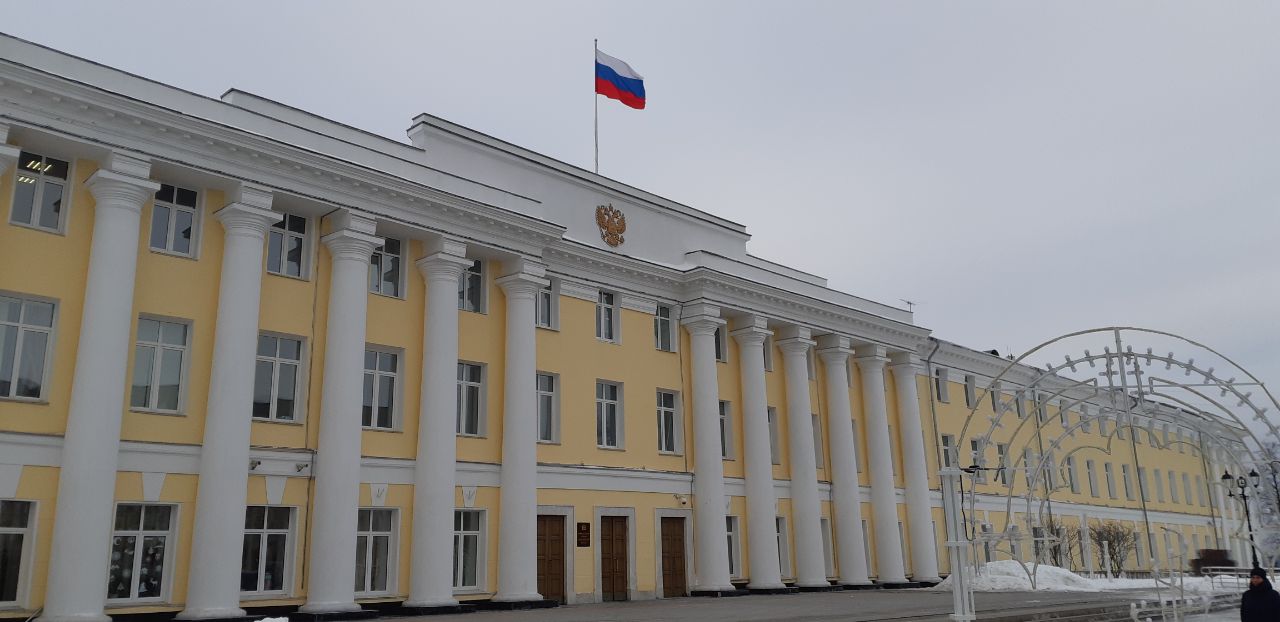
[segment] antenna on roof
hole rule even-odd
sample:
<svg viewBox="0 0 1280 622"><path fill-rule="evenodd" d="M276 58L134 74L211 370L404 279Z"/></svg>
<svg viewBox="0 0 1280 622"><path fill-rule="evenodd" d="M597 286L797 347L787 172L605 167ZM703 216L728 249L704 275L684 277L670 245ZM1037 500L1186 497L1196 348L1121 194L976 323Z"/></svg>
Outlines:
<svg viewBox="0 0 1280 622"><path fill-rule="evenodd" d="M914 301L906 299L898 299L905 303L908 307L908 312L913 312L915 306L919 305L924 304L923 301Z"/></svg>

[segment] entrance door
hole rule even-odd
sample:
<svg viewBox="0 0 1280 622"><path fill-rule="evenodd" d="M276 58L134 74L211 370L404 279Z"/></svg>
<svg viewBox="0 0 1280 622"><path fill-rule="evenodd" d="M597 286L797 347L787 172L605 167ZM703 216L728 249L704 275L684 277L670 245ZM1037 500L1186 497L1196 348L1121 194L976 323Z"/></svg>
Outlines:
<svg viewBox="0 0 1280 622"><path fill-rule="evenodd" d="M565 545L565 517L557 515L538 515L537 520L537 589L544 599L557 601L562 604L566 603L565 594L565 561L564 557Z"/></svg>
<svg viewBox="0 0 1280 622"><path fill-rule="evenodd" d="M686 595L685 552L685 522L683 518L675 517L662 517L661 522L661 562L664 598L681 597Z"/></svg>
<svg viewBox="0 0 1280 622"><path fill-rule="evenodd" d="M620 516L602 516L600 528L601 589L603 602L628 600L628 551L627 518Z"/></svg>

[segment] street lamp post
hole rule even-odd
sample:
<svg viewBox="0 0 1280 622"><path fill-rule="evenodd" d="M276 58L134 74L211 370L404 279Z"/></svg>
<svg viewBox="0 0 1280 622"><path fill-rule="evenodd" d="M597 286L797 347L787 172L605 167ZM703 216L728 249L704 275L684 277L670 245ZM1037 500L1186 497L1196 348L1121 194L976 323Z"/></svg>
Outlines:
<svg viewBox="0 0 1280 622"><path fill-rule="evenodd" d="M1243 503L1245 512L1252 559L1254 569L1260 567L1253 535L1247 491L1250 482L1256 490L1260 477L1256 470L1251 470L1249 474L1249 481L1243 476L1234 479L1226 470L1220 480L1229 488L1228 496L1235 498L1235 493L1229 489L1234 484L1240 491L1239 495Z"/></svg>

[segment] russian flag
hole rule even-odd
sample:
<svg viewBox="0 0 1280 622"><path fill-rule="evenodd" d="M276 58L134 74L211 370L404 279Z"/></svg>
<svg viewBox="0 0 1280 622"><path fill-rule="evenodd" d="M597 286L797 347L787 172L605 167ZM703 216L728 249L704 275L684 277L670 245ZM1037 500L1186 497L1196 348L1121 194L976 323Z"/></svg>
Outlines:
<svg viewBox="0 0 1280 622"><path fill-rule="evenodd" d="M624 104L635 109L643 109L645 105L645 93L642 76L635 72L627 63L596 50L595 80L596 84L596 93L620 101Z"/></svg>

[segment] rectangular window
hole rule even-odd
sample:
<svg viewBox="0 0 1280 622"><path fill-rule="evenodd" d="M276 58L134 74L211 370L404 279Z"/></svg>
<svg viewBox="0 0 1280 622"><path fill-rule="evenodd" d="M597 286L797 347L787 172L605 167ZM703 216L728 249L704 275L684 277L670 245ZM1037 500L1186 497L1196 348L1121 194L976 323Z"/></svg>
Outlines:
<svg viewBox="0 0 1280 622"><path fill-rule="evenodd" d="M1090 495L1095 498L1099 496L1097 475L1095 462L1092 460L1086 460L1086 473L1088 481Z"/></svg>
<svg viewBox="0 0 1280 622"><path fill-rule="evenodd" d="M597 447L616 449L621 447L621 415L620 386L614 383L597 381L596 386L596 407Z"/></svg>
<svg viewBox="0 0 1280 622"><path fill-rule="evenodd" d="M823 517L820 521L826 577L835 577L835 572L832 542L831 524L829 518Z"/></svg>
<svg viewBox="0 0 1280 622"><path fill-rule="evenodd" d="M1157 500L1157 501L1163 503L1164 501L1164 492L1160 469L1155 469L1154 472L1155 486L1154 484ZM1145 469L1140 471L1143 475L1145 483Z"/></svg>
<svg viewBox="0 0 1280 622"><path fill-rule="evenodd" d="M995 414L1000 412L1000 404L1001 396L1000 383L993 381L990 386L989 394L992 410Z"/></svg>
<svg viewBox="0 0 1280 622"><path fill-rule="evenodd" d="M1009 485L1008 455L1008 444L997 443L997 481L1002 485Z"/></svg>
<svg viewBox="0 0 1280 622"><path fill-rule="evenodd" d="M967 373L964 377L965 401L966 407L971 409L975 407L976 403L976 376Z"/></svg>
<svg viewBox="0 0 1280 622"><path fill-rule="evenodd" d="M456 431L458 435L467 436L480 436L483 431L484 370L483 365L459 362L457 366L457 404Z"/></svg>
<svg viewBox="0 0 1280 622"><path fill-rule="evenodd" d="M1117 499L1117 495L1113 469L1112 463L1104 463L1104 469L1108 495L1109 498L1113 499Z"/></svg>
<svg viewBox="0 0 1280 622"><path fill-rule="evenodd" d="M388 594L392 588L391 579L393 571L395 509L361 508L358 512L358 524L356 550L355 593L362 595Z"/></svg>
<svg viewBox="0 0 1280 622"><path fill-rule="evenodd" d="M1065 460L1065 464L1067 473L1068 485L1071 492L1077 494L1080 492L1080 488L1078 478L1078 473L1074 456L1068 456Z"/></svg>
<svg viewBox="0 0 1280 622"><path fill-rule="evenodd" d="M857 421L855 420L851 420L853 447L855 452L856 462L856 472L861 473L863 469L862 464L862 460L865 453L864 449L859 443L859 437Z"/></svg>
<svg viewBox="0 0 1280 622"><path fill-rule="evenodd" d="M1181 476L1183 487L1183 502L1188 505L1192 503L1193 496L1190 478L1188 474L1184 473Z"/></svg>
<svg viewBox="0 0 1280 622"><path fill-rule="evenodd" d="M0 605L12 605L17 603L20 588L23 584L22 575L25 552L31 541L30 529L32 525L33 503L25 501L3 500L0 504Z"/></svg>
<svg viewBox="0 0 1280 622"><path fill-rule="evenodd" d="M1151 500L1151 488L1150 481L1146 467L1138 467L1138 473L1139 483L1142 500L1148 502Z"/></svg>
<svg viewBox="0 0 1280 622"><path fill-rule="evenodd" d="M54 303L11 296L0 295L0 398L16 398L39 399L45 397L48 355L51 346L55 312Z"/></svg>
<svg viewBox="0 0 1280 622"><path fill-rule="evenodd" d="M1035 476L1035 470L1037 466L1034 454L1030 448L1023 448L1023 460L1025 473L1025 477L1029 487L1037 479Z"/></svg>
<svg viewBox="0 0 1280 622"><path fill-rule="evenodd" d="M390 429L394 428L394 417L399 381L398 353L366 349L364 364L362 424L365 428Z"/></svg>
<svg viewBox="0 0 1280 622"><path fill-rule="evenodd" d="M868 569L872 568L871 549L869 534L869 528L868 521L864 519L861 523L861 527L864 550L864 561Z"/></svg>
<svg viewBox="0 0 1280 622"><path fill-rule="evenodd" d="M821 426L820 420L818 414L812 414L812 432L814 445L815 463L817 468L821 469L825 468Z"/></svg>
<svg viewBox="0 0 1280 622"><path fill-rule="evenodd" d="M1069 425L1069 410L1066 400L1059 401L1058 410L1060 424L1066 429Z"/></svg>
<svg viewBox="0 0 1280 622"><path fill-rule="evenodd" d="M1087 405L1083 404L1079 405L1080 415L1080 428L1083 433L1091 433L1091 426L1090 419L1088 414Z"/></svg>
<svg viewBox="0 0 1280 622"><path fill-rule="evenodd" d="M618 342L617 319L617 295L611 292L599 291L596 309L596 337L601 340L612 342Z"/></svg>
<svg viewBox="0 0 1280 622"><path fill-rule="evenodd" d="M741 577L742 573L739 525L738 517L734 516L726 516L726 526L727 548L729 563L730 576L736 578Z"/></svg>
<svg viewBox="0 0 1280 622"><path fill-rule="evenodd" d="M729 402L721 400L718 404L720 437L720 442L722 453L722 459L728 460L732 460L734 456L733 447L731 406Z"/></svg>
<svg viewBox="0 0 1280 622"><path fill-rule="evenodd" d="M177 413L181 405L188 345L188 326L184 323L141 318L138 325L130 403L133 408Z"/></svg>
<svg viewBox="0 0 1280 622"><path fill-rule="evenodd" d="M816 380L816 360L813 348L807 348L805 352L806 354L806 366L807 378L810 382Z"/></svg>
<svg viewBox="0 0 1280 622"><path fill-rule="evenodd" d="M949 434L943 434L941 437L943 467L952 467L956 465L955 444L954 436Z"/></svg>
<svg viewBox="0 0 1280 622"><path fill-rule="evenodd" d="M986 466L986 462L984 452L982 439L977 438L970 439L970 460L969 464L981 468ZM987 472L984 470L979 470L975 472L974 479L975 483L982 484L987 483Z"/></svg>
<svg viewBox="0 0 1280 622"><path fill-rule="evenodd" d="M476 590L480 589L480 574L481 547L484 523L483 510L455 510L454 517L453 588L461 590L469 589Z"/></svg>
<svg viewBox="0 0 1280 622"><path fill-rule="evenodd" d="M242 554L241 591L255 593L284 593L288 588L287 576L290 568L290 537L293 509L288 507L272 506L247 506L246 511Z"/></svg>
<svg viewBox="0 0 1280 622"><path fill-rule="evenodd" d="M538 294L536 302L536 326L551 329L558 329L558 317L559 279L551 278L547 285L543 286Z"/></svg>
<svg viewBox="0 0 1280 622"><path fill-rule="evenodd" d="M1199 475L1195 475L1195 484L1197 492L1197 499L1198 505L1202 507L1206 505L1206 495L1202 477Z"/></svg>
<svg viewBox="0 0 1280 622"><path fill-rule="evenodd" d="M769 406L767 409L767 417L769 428L770 450L772 464L777 465L781 465L781 460L779 434L779 423L777 411L775 407Z"/></svg>
<svg viewBox="0 0 1280 622"><path fill-rule="evenodd" d="M536 379L538 442L549 443L559 443L559 410L558 387L558 376L552 374L538 373Z"/></svg>
<svg viewBox="0 0 1280 622"><path fill-rule="evenodd" d="M934 382L935 394L939 402L945 403L949 403L948 370L941 367L934 367Z"/></svg>
<svg viewBox="0 0 1280 622"><path fill-rule="evenodd" d="M715 354L716 360L720 362L727 362L727 345L725 339L725 327L722 325L717 327L714 334Z"/></svg>
<svg viewBox="0 0 1280 622"><path fill-rule="evenodd" d="M402 241L394 238L387 238L382 245L375 248L370 256L369 275L369 292L392 297L402 297Z"/></svg>
<svg viewBox="0 0 1280 622"><path fill-rule="evenodd" d="M654 320L655 348L661 351L670 352L674 351L673 323L672 310L671 306L659 305L656 310Z"/></svg>
<svg viewBox="0 0 1280 622"><path fill-rule="evenodd" d="M1023 391L1015 391L1013 395L1015 413L1019 420L1024 419L1026 415Z"/></svg>
<svg viewBox="0 0 1280 622"><path fill-rule="evenodd" d="M780 572L781 576L785 578L789 578L793 576L790 560L789 541L786 518L778 515L775 519L775 523Z"/></svg>
<svg viewBox="0 0 1280 622"><path fill-rule="evenodd" d="M767 372L771 372L774 370L773 359L773 350L774 344L772 335L766 335L763 347L764 368Z"/></svg>
<svg viewBox="0 0 1280 622"><path fill-rule="evenodd" d="M299 388L302 341L297 339L260 334L258 338L252 411L253 418L283 421L294 421Z"/></svg>
<svg viewBox="0 0 1280 622"><path fill-rule="evenodd" d="M62 231L64 198L69 172L68 162L23 151L20 156L16 178L15 190L10 219L11 223L57 232Z"/></svg>
<svg viewBox="0 0 1280 622"><path fill-rule="evenodd" d="M199 224L198 211L198 191L162 184L154 197L149 245L151 249L194 257L197 244L196 233Z"/></svg>
<svg viewBox="0 0 1280 622"><path fill-rule="evenodd" d="M682 427L677 410L677 398L674 392L658 390L656 394L656 409L658 432L658 452L676 454L681 453L681 447L679 442Z"/></svg>
<svg viewBox="0 0 1280 622"><path fill-rule="evenodd" d="M272 225L268 237L267 260L267 272L292 277L304 278L306 265L305 260L306 256L305 251L308 220L304 217L286 213L282 220Z"/></svg>
<svg viewBox="0 0 1280 622"><path fill-rule="evenodd" d="M1171 471L1168 472L1169 486L1169 492L1170 502L1176 504L1180 503L1179 502L1177 474Z"/></svg>
<svg viewBox="0 0 1280 622"><path fill-rule="evenodd" d="M472 265L462 272L459 278L458 293L458 310L480 313L485 313L485 276L484 271L485 265L483 261L478 259L473 261Z"/></svg>
<svg viewBox="0 0 1280 622"><path fill-rule="evenodd" d="M171 533L173 507L168 505L117 504L115 514L108 582L108 600L160 600L163 595L168 546Z"/></svg>
<svg viewBox="0 0 1280 622"><path fill-rule="evenodd" d="M1132 477L1131 471L1129 465L1125 464L1121 465L1122 477L1126 499L1131 501L1135 500Z"/></svg>

